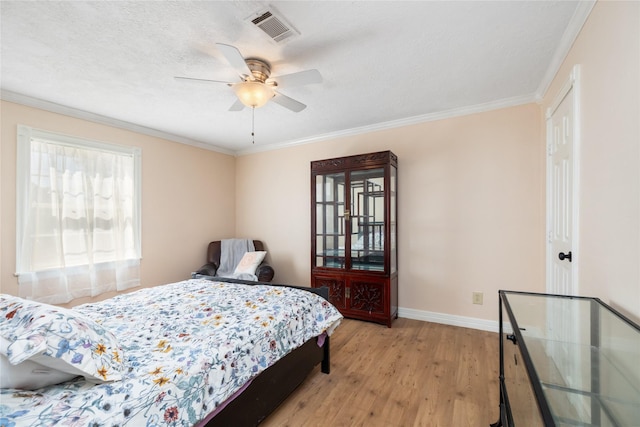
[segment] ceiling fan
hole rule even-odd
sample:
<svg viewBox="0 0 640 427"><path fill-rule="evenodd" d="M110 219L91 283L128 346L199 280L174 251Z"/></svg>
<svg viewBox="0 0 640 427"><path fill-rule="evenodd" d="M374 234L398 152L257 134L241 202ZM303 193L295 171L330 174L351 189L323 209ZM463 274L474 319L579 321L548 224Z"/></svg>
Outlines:
<svg viewBox="0 0 640 427"><path fill-rule="evenodd" d="M245 58L236 47L218 42L216 45L232 67L239 73L240 81L235 83L222 81L176 76L175 79L211 83L223 83L233 88L238 99L228 110L233 111L241 111L245 106L255 108L263 106L270 100L294 112L299 112L305 109L306 105L277 91L276 88L283 87L291 87L322 82L322 77L318 70L314 69L278 76L271 76L271 66L267 61L256 58Z"/></svg>

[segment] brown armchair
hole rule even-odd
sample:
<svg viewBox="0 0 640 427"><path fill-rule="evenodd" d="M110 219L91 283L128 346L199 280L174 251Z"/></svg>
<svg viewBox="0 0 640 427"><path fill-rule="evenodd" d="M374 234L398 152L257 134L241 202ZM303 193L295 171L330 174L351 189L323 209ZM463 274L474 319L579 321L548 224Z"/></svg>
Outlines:
<svg viewBox="0 0 640 427"><path fill-rule="evenodd" d="M216 273L220 265L221 253L221 240L213 241L208 245L207 256L207 263L198 269L195 273L196 274L211 276L216 276ZM270 282L274 276L274 269L264 261L257 267L255 274L260 282ZM252 240L256 251L265 251L264 246L262 242L258 240Z"/></svg>

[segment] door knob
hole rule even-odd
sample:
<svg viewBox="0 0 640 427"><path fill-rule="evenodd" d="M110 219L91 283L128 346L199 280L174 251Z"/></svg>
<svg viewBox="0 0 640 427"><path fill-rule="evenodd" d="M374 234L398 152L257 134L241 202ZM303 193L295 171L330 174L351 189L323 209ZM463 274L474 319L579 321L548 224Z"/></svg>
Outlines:
<svg viewBox="0 0 640 427"><path fill-rule="evenodd" d="M558 256L560 260L564 260L567 259L570 263L572 260L572 254L570 250L569 252L565 254L566 253L560 252Z"/></svg>

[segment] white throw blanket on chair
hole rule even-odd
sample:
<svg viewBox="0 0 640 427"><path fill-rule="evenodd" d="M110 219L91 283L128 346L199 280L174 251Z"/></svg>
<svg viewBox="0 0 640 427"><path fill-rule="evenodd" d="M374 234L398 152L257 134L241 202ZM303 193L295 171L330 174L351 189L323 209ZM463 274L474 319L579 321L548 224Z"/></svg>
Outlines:
<svg viewBox="0 0 640 427"><path fill-rule="evenodd" d="M254 252L255 248L252 240L246 239L223 239L221 242L221 250L220 265L216 273L216 276L257 281L257 276L254 274L250 274L244 273L236 274L235 270L246 252Z"/></svg>

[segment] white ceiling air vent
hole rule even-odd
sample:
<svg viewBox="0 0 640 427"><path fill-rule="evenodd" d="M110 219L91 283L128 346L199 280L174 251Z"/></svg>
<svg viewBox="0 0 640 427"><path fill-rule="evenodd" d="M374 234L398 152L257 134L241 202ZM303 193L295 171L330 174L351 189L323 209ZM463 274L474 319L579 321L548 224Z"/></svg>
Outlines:
<svg viewBox="0 0 640 427"><path fill-rule="evenodd" d="M249 21L262 30L273 40L278 43L281 43L300 34L285 19L272 9L266 9L248 18Z"/></svg>

